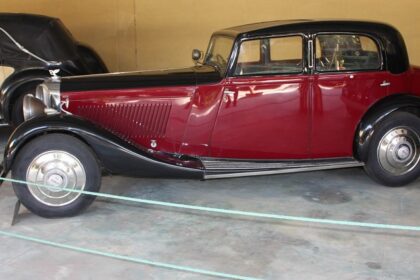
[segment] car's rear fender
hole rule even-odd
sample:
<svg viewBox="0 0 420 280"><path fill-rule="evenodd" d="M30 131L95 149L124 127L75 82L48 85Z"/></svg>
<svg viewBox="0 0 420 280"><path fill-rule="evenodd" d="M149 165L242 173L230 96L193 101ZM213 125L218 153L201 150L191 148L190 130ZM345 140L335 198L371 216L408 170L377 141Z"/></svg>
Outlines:
<svg viewBox="0 0 420 280"><path fill-rule="evenodd" d="M138 177L168 177L203 178L203 168L200 160L194 158L168 154L161 152L134 146L108 131L103 129L84 119L79 117L67 115L49 115L51 116L38 117L22 124L14 131L10 137L5 149L3 164L3 176L7 175L10 170L17 155L22 147L37 137L50 133L59 133L71 135L81 140L89 146L97 157L99 164L106 170L111 173L120 174Z"/></svg>
<svg viewBox="0 0 420 280"><path fill-rule="evenodd" d="M418 66L413 66L412 69L412 86L411 90L415 95L420 96L420 67Z"/></svg>
<svg viewBox="0 0 420 280"><path fill-rule="evenodd" d="M420 117L420 97L407 94L395 94L387 97L379 101L371 107L363 117L359 124L355 134L354 147L354 157L358 160L365 162L367 158L367 153L371 139L379 123L390 114L397 111L402 111L414 114Z"/></svg>

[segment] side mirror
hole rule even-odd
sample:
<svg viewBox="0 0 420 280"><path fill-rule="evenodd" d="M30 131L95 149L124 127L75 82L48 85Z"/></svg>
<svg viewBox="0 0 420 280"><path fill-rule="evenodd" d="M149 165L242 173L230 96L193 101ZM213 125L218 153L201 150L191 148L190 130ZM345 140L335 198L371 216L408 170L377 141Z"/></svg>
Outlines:
<svg viewBox="0 0 420 280"><path fill-rule="evenodd" d="M193 61L197 64L201 58L202 56L202 51L198 50L199 49L194 49L192 52L192 57Z"/></svg>

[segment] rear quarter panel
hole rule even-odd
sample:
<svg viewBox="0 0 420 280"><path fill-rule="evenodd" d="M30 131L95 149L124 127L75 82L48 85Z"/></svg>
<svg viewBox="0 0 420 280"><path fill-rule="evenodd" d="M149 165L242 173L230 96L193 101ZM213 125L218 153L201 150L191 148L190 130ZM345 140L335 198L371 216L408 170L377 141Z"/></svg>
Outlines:
<svg viewBox="0 0 420 280"><path fill-rule="evenodd" d="M411 92L415 95L420 96L420 67L418 66L413 66L411 72Z"/></svg>

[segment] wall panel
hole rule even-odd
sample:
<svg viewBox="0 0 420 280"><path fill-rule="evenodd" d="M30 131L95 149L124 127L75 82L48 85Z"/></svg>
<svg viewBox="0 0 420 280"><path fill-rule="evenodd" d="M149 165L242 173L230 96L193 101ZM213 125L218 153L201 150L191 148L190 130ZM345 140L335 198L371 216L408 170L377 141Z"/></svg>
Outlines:
<svg viewBox="0 0 420 280"><path fill-rule="evenodd" d="M136 69L147 69L170 68L191 65L191 50L195 47L205 49L209 37L213 31L222 28L247 23L280 19L313 18L348 18L377 20L393 24L404 34L412 63L420 65L420 31L417 13L420 9L420 0L385 1L381 0L354 0L350 1L336 0L319 0L315 1L299 0L216 0L210 1L188 0L82 0L22 0L16 1L0 0L0 10L6 12L24 12L45 14L61 18L77 38L93 46L105 60L112 71L124 71Z"/></svg>

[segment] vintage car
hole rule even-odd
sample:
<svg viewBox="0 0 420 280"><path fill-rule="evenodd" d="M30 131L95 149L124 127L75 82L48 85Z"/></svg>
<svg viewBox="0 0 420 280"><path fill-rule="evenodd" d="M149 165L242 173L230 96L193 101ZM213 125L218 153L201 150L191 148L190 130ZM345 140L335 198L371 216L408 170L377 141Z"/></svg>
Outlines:
<svg viewBox="0 0 420 280"><path fill-rule="evenodd" d="M0 86L1 90L0 103L0 124L11 124L15 126L23 122L22 108L23 96L31 92L35 92L35 87L51 76L49 71L59 71L60 76L78 75L100 73L104 73L108 71L103 61L93 49L76 41L59 19L36 15L26 14L20 14L0 13Z"/></svg>
<svg viewBox="0 0 420 280"><path fill-rule="evenodd" d="M64 78L54 77L37 87L36 95L25 95L23 102L26 121L15 130L6 146L3 177L11 170L13 179L50 186L46 188L30 184L14 183L14 190L24 205L36 214L46 217L58 217L76 215L93 201L94 197L62 189L99 191L102 172L132 176L183 177L202 179L225 178L363 166L374 180L388 186L401 186L416 180L420 173L420 69L410 65L404 41L399 32L387 24L356 21L326 21L298 20L259 23L224 29L213 34L203 61L199 61L200 51L192 51L197 65L185 69L92 75Z"/></svg>

